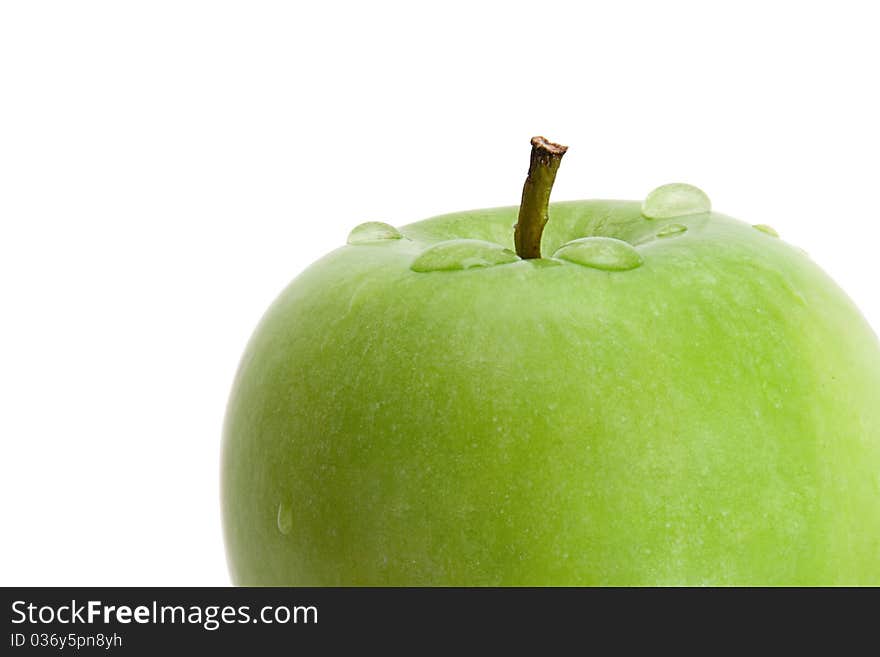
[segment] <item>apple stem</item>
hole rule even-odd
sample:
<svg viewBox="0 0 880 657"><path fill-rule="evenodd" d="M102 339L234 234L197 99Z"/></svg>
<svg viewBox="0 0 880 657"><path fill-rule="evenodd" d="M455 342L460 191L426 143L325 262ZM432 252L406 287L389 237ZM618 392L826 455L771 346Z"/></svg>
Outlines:
<svg viewBox="0 0 880 657"><path fill-rule="evenodd" d="M516 252L519 257L525 259L536 259L541 257L541 239L544 228L549 218L549 198L562 157L567 152L567 147L553 143L540 136L531 138L532 149L528 174L523 187L522 198L514 234Z"/></svg>

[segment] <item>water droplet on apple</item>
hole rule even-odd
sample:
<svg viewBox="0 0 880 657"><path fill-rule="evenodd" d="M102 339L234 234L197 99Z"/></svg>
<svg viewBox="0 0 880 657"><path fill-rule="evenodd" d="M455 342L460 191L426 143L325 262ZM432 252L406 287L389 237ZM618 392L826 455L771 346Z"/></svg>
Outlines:
<svg viewBox="0 0 880 657"><path fill-rule="evenodd" d="M394 227L384 222L373 221L360 224L353 229L349 234L347 241L348 244L359 244L371 242L376 242L388 240L398 240L404 236Z"/></svg>
<svg viewBox="0 0 880 657"><path fill-rule="evenodd" d="M752 227L757 230L773 237L779 237L778 233L775 229L768 225L764 224L757 224Z"/></svg>
<svg viewBox="0 0 880 657"><path fill-rule="evenodd" d="M293 519L292 514L292 509L288 502L283 501L278 504L276 521L279 532L284 535L288 535L292 528Z"/></svg>
<svg viewBox="0 0 880 657"><path fill-rule="evenodd" d="M688 230L687 226L677 223L673 223L665 226L657 233L657 238L666 238L681 235Z"/></svg>
<svg viewBox="0 0 880 657"><path fill-rule="evenodd" d="M518 256L512 251L496 243L470 239L458 239L439 243L431 247L418 256L411 266L412 270L417 272L448 271L463 270L510 263L519 260Z"/></svg>
<svg viewBox="0 0 880 657"><path fill-rule="evenodd" d="M657 188L650 192L643 202L642 207L642 215L649 219L660 219L678 217L706 213L711 210L711 202L708 196L700 189L692 185L681 183L671 183Z"/></svg>
<svg viewBox="0 0 880 657"><path fill-rule="evenodd" d="M638 268L643 262L642 257L632 245L624 241L608 237L586 237L566 243L555 252L553 257L592 268L609 271L624 271Z"/></svg>

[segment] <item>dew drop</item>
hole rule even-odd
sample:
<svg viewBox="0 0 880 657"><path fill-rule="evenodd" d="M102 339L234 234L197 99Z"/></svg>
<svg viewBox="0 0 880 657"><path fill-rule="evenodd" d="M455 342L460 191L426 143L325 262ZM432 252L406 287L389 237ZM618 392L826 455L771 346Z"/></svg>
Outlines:
<svg viewBox="0 0 880 657"><path fill-rule="evenodd" d="M496 243L470 239L458 239L438 243L421 253L411 265L412 271L420 272L466 270L467 269L511 263L519 260L518 256L512 251Z"/></svg>
<svg viewBox="0 0 880 657"><path fill-rule="evenodd" d="M673 223L665 226L657 233L657 238L666 238L680 235L688 230L687 226L677 223Z"/></svg>
<svg viewBox="0 0 880 657"><path fill-rule="evenodd" d="M757 230L773 237L779 237L778 233L775 229L768 225L762 224L752 226Z"/></svg>
<svg viewBox="0 0 880 657"><path fill-rule="evenodd" d="M276 522L279 532L284 535L288 535L291 531L293 522L292 509L288 502L281 501L278 506Z"/></svg>
<svg viewBox="0 0 880 657"><path fill-rule="evenodd" d="M394 227L386 223L373 221L360 224L351 231L347 239L347 244L358 244L390 240L397 240L403 237L401 233Z"/></svg>
<svg viewBox="0 0 880 657"><path fill-rule="evenodd" d="M623 271L638 268L643 262L642 257L632 245L624 241L608 237L586 237L566 243L555 252L553 257L588 267L609 271Z"/></svg>
<svg viewBox="0 0 880 657"><path fill-rule="evenodd" d="M681 183L671 183L657 188L650 192L643 202L642 207L642 215L649 219L660 219L678 217L706 213L711 210L711 202L708 196L700 189L692 185Z"/></svg>

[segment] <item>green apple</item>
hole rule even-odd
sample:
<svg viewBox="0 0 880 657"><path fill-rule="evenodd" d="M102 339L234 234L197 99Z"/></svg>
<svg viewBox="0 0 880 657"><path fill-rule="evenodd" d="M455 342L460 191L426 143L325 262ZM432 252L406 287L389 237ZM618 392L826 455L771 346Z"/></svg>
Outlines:
<svg viewBox="0 0 880 657"><path fill-rule="evenodd" d="M580 201L549 204L550 187L564 149L536 138L521 206L448 214L397 228L375 222L357 227L346 245L319 260L290 284L264 316L244 353L228 406L223 439L222 500L226 544L233 581L248 585L880 585L880 343L848 297L803 252L779 239L769 227L756 227L711 211L709 199L695 187L678 184L658 188L643 201Z"/></svg>

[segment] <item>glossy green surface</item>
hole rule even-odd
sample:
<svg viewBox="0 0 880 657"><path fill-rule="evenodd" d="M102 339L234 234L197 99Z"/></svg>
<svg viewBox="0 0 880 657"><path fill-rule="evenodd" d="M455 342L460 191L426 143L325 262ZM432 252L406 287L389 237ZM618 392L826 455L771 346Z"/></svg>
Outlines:
<svg viewBox="0 0 880 657"><path fill-rule="evenodd" d="M480 266L479 257L508 261L505 251L446 248L438 266L415 272L411 265L433 244L466 237L512 248L517 207L452 214L401 227L403 238L356 241L314 263L288 287L264 316L245 352L229 401L223 442L222 491L226 546L234 582L253 585L489 585L880 584L880 344L846 295L805 254L767 233L717 213L646 219L638 202L586 201L553 204L543 243L544 259ZM612 271L547 257L567 242L589 236L613 237L633 244L642 262L628 270Z"/></svg>

